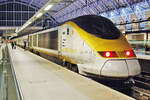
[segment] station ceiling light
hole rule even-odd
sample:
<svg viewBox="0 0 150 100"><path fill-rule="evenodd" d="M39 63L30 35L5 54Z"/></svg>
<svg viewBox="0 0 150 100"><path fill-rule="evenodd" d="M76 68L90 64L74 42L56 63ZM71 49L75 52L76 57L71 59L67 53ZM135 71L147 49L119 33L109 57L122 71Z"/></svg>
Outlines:
<svg viewBox="0 0 150 100"><path fill-rule="evenodd" d="M32 23L30 20L28 23L28 25Z"/></svg>
<svg viewBox="0 0 150 100"><path fill-rule="evenodd" d="M35 16L38 18L42 16L43 14L44 13L39 13Z"/></svg>
<svg viewBox="0 0 150 100"><path fill-rule="evenodd" d="M56 6L56 5L64 3L68 3L70 5L72 2L73 4L73 1L61 0L48 0L48 2L38 11L25 23L24 24L21 28L17 29L16 32L18 34L24 34L22 32L32 23L36 21L38 19L43 15L49 11L51 10L51 8ZM63 9L67 7L68 6L64 7Z"/></svg>
<svg viewBox="0 0 150 100"><path fill-rule="evenodd" d="M47 6L43 9L46 11L47 11L54 6L51 4Z"/></svg>

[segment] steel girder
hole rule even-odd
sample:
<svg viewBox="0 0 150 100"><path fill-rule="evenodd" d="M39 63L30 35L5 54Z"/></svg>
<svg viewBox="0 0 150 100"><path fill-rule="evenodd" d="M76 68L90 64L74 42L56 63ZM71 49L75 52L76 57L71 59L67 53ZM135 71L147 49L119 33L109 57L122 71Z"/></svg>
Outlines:
<svg viewBox="0 0 150 100"><path fill-rule="evenodd" d="M111 19L116 19L117 21L119 17L120 18L122 19L124 23L129 22L131 21L131 17L130 19L131 14L134 14L138 20L144 20L145 18L145 12L142 12L146 10L150 7L150 0L119 0L121 1L115 0L78 0L72 4L67 8L60 12L58 12L56 16L52 16L59 22L63 22L76 17L83 15L92 14L101 15Z"/></svg>
<svg viewBox="0 0 150 100"><path fill-rule="evenodd" d="M130 22L131 20L131 14L133 14L136 16L137 20L145 20L145 11L150 9L150 0L76 0L78 1L72 0L64 0L65 2L57 7L56 6L54 10L57 11L55 15L51 14L53 12L49 12L48 15L50 15L50 18L54 24L55 25L73 18L83 15L93 14L100 15L104 16L111 19L115 19L117 24L118 23L120 23L116 21L118 21L118 18L121 18L125 24L125 22ZM19 0L20 1L30 5L35 5L40 7L50 0ZM72 1L76 1L69 6L64 9L61 10L60 8L67 6L68 2L74 2ZM10 0L0 0L0 2L7 2ZM17 2L18 0L16 1Z"/></svg>

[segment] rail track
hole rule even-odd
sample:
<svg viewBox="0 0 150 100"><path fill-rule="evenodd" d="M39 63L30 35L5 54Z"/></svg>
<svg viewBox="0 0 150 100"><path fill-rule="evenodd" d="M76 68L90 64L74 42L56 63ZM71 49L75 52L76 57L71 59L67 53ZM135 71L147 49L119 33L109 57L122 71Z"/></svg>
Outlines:
<svg viewBox="0 0 150 100"><path fill-rule="evenodd" d="M137 99L140 100L150 100L150 72L143 72L138 76L137 76L134 78L135 82L135 86L134 86L130 89L132 89L132 96Z"/></svg>

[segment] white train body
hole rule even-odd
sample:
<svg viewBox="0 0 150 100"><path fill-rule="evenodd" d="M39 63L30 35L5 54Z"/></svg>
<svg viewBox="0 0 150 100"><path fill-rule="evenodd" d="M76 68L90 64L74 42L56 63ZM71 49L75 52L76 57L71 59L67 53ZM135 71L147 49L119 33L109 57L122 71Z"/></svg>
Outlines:
<svg viewBox="0 0 150 100"><path fill-rule="evenodd" d="M24 46L23 45L23 41L25 40L29 42L29 48L35 52L42 53L44 53L50 56L52 56L60 59L64 62L68 62L74 64L76 64L78 69L79 73L86 75L91 75L104 77L119 78L126 78L135 76L139 74L140 74L141 70L140 66L133 52L131 47L127 42L122 34L117 38L115 39L110 39L100 38L89 33L84 30L75 23L71 22L68 22L58 27L49 29L27 36L21 37L17 40L17 44ZM47 45L49 46L47 47L42 47L40 41L41 43L41 40L46 43L42 44L44 45L47 43L44 41L50 41ZM51 38L54 33L56 38L50 40L46 38ZM133 55L126 56L125 52L126 53L132 54ZM42 36L42 34L50 34L52 35L48 35ZM55 40L55 43L49 43L53 41L54 42ZM53 45L52 47L48 45Z"/></svg>

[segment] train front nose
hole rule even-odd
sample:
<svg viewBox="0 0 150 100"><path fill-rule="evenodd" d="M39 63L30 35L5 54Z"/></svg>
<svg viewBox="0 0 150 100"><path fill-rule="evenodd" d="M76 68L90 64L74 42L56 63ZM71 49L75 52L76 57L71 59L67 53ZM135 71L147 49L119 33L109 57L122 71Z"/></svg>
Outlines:
<svg viewBox="0 0 150 100"><path fill-rule="evenodd" d="M140 66L138 62L136 61L138 60L109 60L103 65L103 69L102 67L100 74L103 76L108 77L115 77L115 78L117 77L122 78L120 77L125 78L130 76L134 76L139 74L140 72Z"/></svg>

